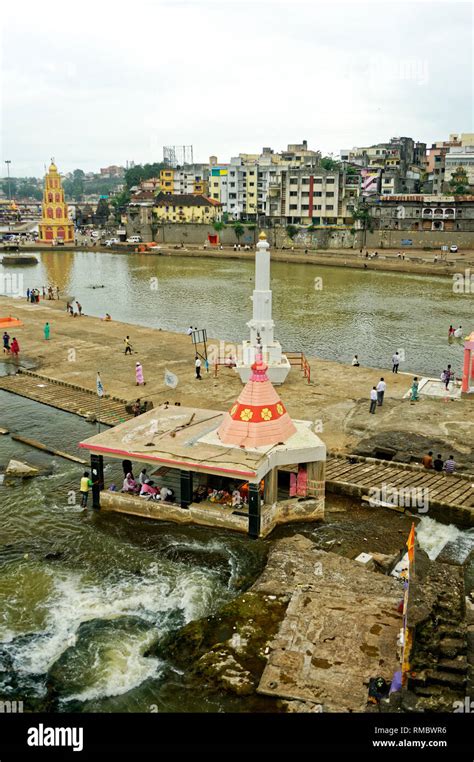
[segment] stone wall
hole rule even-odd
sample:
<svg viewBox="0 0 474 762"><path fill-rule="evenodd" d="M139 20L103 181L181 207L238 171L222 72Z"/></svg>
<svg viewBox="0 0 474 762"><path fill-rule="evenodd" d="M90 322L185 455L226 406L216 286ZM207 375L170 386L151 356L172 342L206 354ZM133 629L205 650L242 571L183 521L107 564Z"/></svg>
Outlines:
<svg viewBox="0 0 474 762"><path fill-rule="evenodd" d="M153 240L158 243L174 244L195 245L202 246L208 239L208 235L216 235L216 231L211 224L193 223L167 223L154 227L154 235L152 235L152 226L138 215L133 220L127 223L127 237L133 235L140 235L145 243ZM228 246L239 242L233 226L227 225L218 233L221 244ZM252 229L243 223L244 232L240 239L241 246L246 244L253 245L257 241L258 233L256 226Z"/></svg>

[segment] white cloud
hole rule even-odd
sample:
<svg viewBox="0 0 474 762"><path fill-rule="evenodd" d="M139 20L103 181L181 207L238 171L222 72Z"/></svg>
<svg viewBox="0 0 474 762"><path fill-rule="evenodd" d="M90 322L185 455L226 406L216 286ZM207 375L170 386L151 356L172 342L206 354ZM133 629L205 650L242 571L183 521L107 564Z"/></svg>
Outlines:
<svg viewBox="0 0 474 762"><path fill-rule="evenodd" d="M472 130L472 9L469 3L299 2L213 0L84 2L72 4L50 0L46 5L26 0L17 8L10 3L2 15L2 157L12 159L12 174L42 174L44 162L53 154L63 172L82 166L85 170L133 159L137 162L160 160L164 144L193 144L195 159L205 161L211 153L225 161L240 151L259 151L264 144L279 150L288 143L307 139L311 147L328 152L405 135L429 142L446 137L452 131Z"/></svg>

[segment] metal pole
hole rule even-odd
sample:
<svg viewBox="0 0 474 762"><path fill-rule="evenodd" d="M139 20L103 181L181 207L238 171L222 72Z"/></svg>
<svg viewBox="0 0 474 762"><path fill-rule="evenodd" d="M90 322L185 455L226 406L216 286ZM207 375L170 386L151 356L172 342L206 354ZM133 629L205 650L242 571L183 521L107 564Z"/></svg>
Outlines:
<svg viewBox="0 0 474 762"><path fill-rule="evenodd" d="M5 160L5 162L7 166L8 188L8 193L9 201L11 201L11 197L10 178L10 168L11 160Z"/></svg>

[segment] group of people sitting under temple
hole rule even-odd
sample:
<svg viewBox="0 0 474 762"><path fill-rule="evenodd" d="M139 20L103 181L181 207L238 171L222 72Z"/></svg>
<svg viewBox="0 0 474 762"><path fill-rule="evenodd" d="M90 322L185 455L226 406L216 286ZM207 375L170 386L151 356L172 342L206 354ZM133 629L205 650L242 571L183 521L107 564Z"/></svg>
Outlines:
<svg viewBox="0 0 474 762"><path fill-rule="evenodd" d="M149 500L159 500L169 502L175 502L175 495L174 491L165 485L158 486L149 478L146 467L142 469L137 480L135 479L132 469L132 465L130 461L123 461L122 465L124 473L124 478L121 492L127 494L138 495ZM114 485L110 488L113 489Z"/></svg>

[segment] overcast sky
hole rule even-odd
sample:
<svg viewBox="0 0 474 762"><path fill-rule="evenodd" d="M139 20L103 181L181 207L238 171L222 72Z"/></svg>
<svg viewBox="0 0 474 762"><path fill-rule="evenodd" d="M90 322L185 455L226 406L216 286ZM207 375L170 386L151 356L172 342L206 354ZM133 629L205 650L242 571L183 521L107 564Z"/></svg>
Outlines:
<svg viewBox="0 0 474 762"><path fill-rule="evenodd" d="M206 161L212 153L224 162L241 152L258 152L264 145L280 151L289 143L307 139L310 147L328 153L404 135L430 143L456 131L473 131L473 43L472 4L465 2L310 2L263 0L131 0L66 2L23 0L2 5L2 105L1 174L5 174L3 160L11 159L11 175L43 175L44 165L53 155L62 173L80 167L87 171L132 160L139 163L161 160L163 144L193 144L195 161Z"/></svg>

